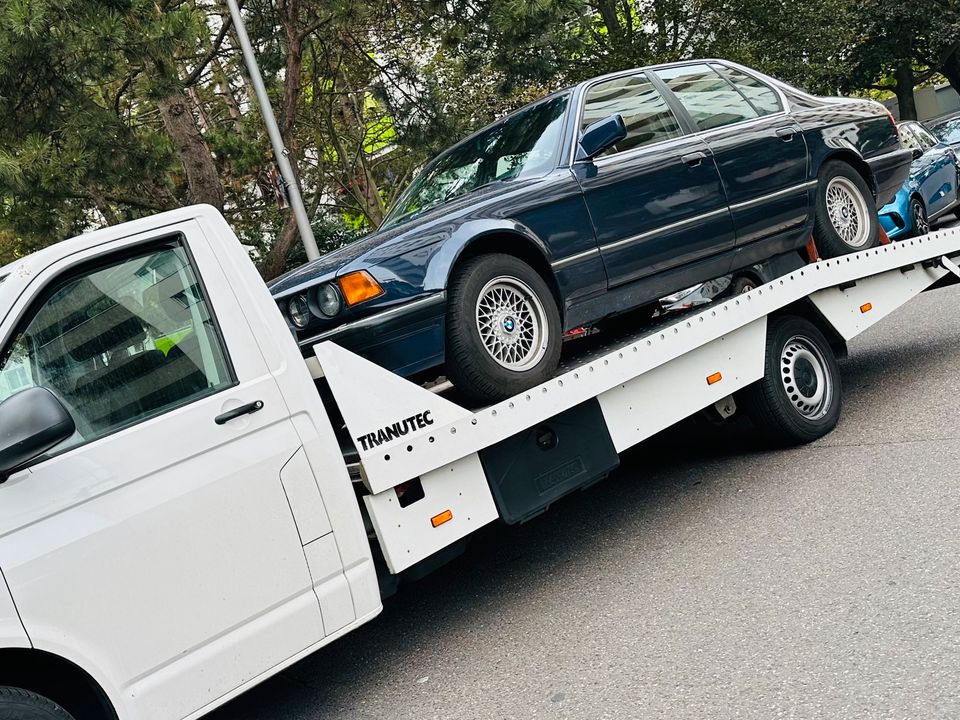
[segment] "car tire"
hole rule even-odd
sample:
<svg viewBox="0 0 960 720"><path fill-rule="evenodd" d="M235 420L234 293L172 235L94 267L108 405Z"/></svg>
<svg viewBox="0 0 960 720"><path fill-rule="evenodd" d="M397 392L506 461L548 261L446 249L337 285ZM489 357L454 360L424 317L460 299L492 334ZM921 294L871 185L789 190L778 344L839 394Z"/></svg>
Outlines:
<svg viewBox="0 0 960 720"><path fill-rule="evenodd" d="M758 284L752 277L742 275L735 278L731 286L730 293L731 295L735 296L747 293L757 288Z"/></svg>
<svg viewBox="0 0 960 720"><path fill-rule="evenodd" d="M909 210L912 227L911 235L915 237L925 235L930 232L930 227L924 203L917 196L911 198L909 205Z"/></svg>
<svg viewBox="0 0 960 720"><path fill-rule="evenodd" d="M805 319L795 316L772 317L768 325L764 377L744 390L740 398L742 406L755 425L760 438L772 446L783 447L808 443L829 433L837 425L842 407L842 391L839 370L835 356L827 340L817 327Z"/></svg>
<svg viewBox="0 0 960 720"><path fill-rule="evenodd" d="M446 374L457 389L470 400L481 403L497 402L546 381L558 367L562 344L561 317L553 295L543 278L531 267L517 258L503 254L488 254L472 258L456 268L448 284L446 328Z"/></svg>
<svg viewBox="0 0 960 720"><path fill-rule="evenodd" d="M53 701L30 691L18 688L6 686L0 686L0 720L74 720L73 716Z"/></svg>
<svg viewBox="0 0 960 720"><path fill-rule="evenodd" d="M879 244L880 225L872 193L863 177L852 167L845 162L834 160L825 163L820 171L814 213L814 236L820 255L825 258L832 258L874 247Z"/></svg>

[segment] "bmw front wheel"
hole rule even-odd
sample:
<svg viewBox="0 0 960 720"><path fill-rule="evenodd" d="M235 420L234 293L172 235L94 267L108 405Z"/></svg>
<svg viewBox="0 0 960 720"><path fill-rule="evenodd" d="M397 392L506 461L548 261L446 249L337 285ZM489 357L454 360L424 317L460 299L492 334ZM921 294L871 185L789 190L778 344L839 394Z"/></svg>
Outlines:
<svg viewBox="0 0 960 720"><path fill-rule="evenodd" d="M554 297L544 280L534 269L513 256L490 254L472 258L456 269L449 282L446 339L446 374L456 387L473 401L494 403L548 380L559 363L562 342L560 316Z"/></svg>

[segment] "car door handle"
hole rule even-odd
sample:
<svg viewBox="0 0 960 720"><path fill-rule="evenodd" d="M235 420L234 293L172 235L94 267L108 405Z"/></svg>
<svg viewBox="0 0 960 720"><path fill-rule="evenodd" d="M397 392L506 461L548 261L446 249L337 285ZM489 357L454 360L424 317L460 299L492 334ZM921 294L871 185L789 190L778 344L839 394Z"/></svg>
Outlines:
<svg viewBox="0 0 960 720"><path fill-rule="evenodd" d="M681 161L685 164L691 167L696 167L700 166L702 162L707 157L705 153L698 151L681 156Z"/></svg>
<svg viewBox="0 0 960 720"><path fill-rule="evenodd" d="M785 142L790 142L793 138L796 133L796 128L786 127L784 128L776 129L776 136Z"/></svg>
<svg viewBox="0 0 960 720"><path fill-rule="evenodd" d="M216 425L223 425L231 420L244 415L257 412L264 407L264 403L258 400L225 412L219 415L215 418Z"/></svg>

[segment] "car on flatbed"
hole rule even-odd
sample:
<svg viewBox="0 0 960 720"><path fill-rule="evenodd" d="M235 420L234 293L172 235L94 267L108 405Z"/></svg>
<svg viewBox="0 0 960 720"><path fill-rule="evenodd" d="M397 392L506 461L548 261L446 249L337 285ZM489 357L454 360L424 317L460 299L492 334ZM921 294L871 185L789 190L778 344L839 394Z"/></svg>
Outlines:
<svg viewBox="0 0 960 720"><path fill-rule="evenodd" d="M819 98L747 68L722 60L700 60L624 71L589 80L534 103L477 132L432 160L399 198L377 233L303 266L274 281L270 288L306 356L314 344L329 338L404 377L443 369L465 397L491 402L541 382L556 369L564 333L640 307L681 289L778 258L782 274L804 262L799 253L813 234L824 258L871 247L879 241L877 209L891 200L909 172L910 152L901 147L893 119L882 105L866 99Z"/></svg>

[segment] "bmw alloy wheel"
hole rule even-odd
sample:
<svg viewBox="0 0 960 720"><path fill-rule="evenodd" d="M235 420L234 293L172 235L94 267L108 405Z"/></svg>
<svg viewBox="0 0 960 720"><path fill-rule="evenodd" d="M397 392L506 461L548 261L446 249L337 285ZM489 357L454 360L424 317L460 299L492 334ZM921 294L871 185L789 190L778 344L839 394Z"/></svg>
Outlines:
<svg viewBox="0 0 960 720"><path fill-rule="evenodd" d="M870 231L869 212L866 201L857 187L851 180L843 176L836 176L830 180L826 190L826 199L827 213L833 227L844 243L852 248L863 248L870 240Z"/></svg>
<svg viewBox="0 0 960 720"><path fill-rule="evenodd" d="M524 371L537 365L547 350L549 334L545 311L539 298L527 284L516 278L508 276L500 276L489 281L481 290L476 305L476 325L482 342L489 355L501 366L512 371Z"/></svg>
<svg viewBox="0 0 960 720"><path fill-rule="evenodd" d="M809 339L801 335L795 335L784 344L781 354L781 381L788 398L799 414L809 420L818 420L828 413L833 397L834 389L830 374L826 369L826 363L818 347Z"/></svg>

